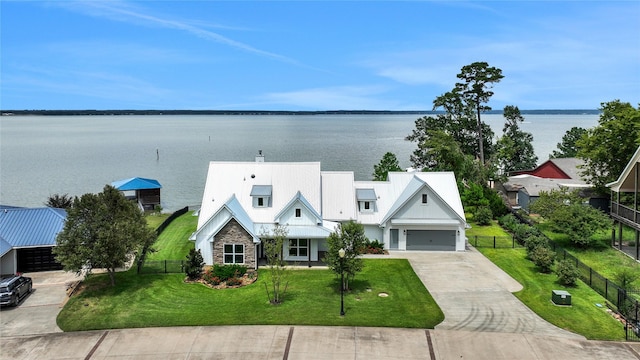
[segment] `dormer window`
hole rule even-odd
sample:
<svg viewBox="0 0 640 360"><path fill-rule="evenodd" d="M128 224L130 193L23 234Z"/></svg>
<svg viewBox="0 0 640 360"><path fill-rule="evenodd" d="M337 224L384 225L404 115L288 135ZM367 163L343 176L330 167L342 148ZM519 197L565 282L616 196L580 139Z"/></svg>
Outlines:
<svg viewBox="0 0 640 360"><path fill-rule="evenodd" d="M250 195L252 198L253 208L271 207L272 201L272 185L253 185Z"/></svg>
<svg viewBox="0 0 640 360"><path fill-rule="evenodd" d="M356 189L356 195L358 206L359 211L364 213L369 212L376 212L376 203L377 197L374 189Z"/></svg>

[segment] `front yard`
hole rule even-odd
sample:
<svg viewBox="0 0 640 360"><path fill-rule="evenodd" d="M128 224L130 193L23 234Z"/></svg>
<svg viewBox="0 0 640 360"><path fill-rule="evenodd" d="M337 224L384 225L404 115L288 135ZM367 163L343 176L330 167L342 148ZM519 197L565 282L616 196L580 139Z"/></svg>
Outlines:
<svg viewBox="0 0 640 360"><path fill-rule="evenodd" d="M275 325L331 325L421 328L432 328L444 319L444 315L406 260L399 259L391 260L366 259L364 271L351 283L352 290L345 294L345 317L340 316L340 302L339 279L328 270L308 269L292 271L288 290L281 305L276 306L269 304L265 288L270 273L266 270L259 270L259 279L254 283L243 288L215 290L200 284L185 284L183 274L137 275L134 270L117 274L115 287L110 287L106 276L94 275L85 282L85 287L79 294L72 297L60 313L57 320L59 327L65 331L165 326L234 325L264 324ZM383 292L389 295L385 298L378 295Z"/></svg>

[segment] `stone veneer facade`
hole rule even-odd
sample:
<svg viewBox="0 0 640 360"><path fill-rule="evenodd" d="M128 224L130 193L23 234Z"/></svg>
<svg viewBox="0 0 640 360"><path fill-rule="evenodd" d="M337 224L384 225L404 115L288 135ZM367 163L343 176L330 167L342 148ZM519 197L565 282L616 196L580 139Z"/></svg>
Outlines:
<svg viewBox="0 0 640 360"><path fill-rule="evenodd" d="M254 269L256 265L255 245L251 236L236 220L232 218L218 233L215 237L213 244L213 263L223 265L224 263L224 244L244 244L244 264L250 269Z"/></svg>

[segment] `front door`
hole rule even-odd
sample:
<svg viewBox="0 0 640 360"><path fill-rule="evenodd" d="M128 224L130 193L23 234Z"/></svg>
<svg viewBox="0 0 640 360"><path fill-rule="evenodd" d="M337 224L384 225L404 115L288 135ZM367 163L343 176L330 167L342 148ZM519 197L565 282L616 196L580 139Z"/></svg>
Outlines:
<svg viewBox="0 0 640 360"><path fill-rule="evenodd" d="M399 236L398 229L390 229L390 244L389 249L398 249L398 242Z"/></svg>

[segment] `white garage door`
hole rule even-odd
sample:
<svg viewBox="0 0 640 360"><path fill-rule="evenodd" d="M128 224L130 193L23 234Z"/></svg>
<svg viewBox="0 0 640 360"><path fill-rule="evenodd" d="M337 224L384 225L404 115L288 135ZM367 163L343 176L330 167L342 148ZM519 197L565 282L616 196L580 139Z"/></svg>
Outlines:
<svg viewBox="0 0 640 360"><path fill-rule="evenodd" d="M455 251L456 239L456 230L407 230L406 246L406 250L421 250L444 251Z"/></svg>

